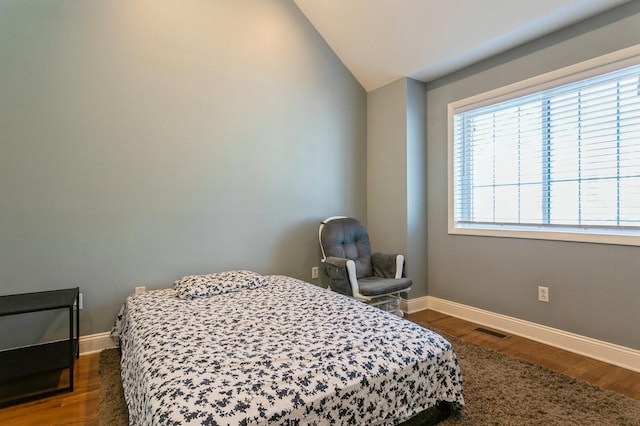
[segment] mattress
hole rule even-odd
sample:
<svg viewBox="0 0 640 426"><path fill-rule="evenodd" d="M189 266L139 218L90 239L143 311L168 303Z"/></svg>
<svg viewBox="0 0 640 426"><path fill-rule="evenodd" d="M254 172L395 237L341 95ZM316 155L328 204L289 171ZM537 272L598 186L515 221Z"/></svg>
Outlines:
<svg viewBox="0 0 640 426"><path fill-rule="evenodd" d="M163 289L130 296L122 307L112 333L120 345L123 387L131 425L177 425L182 424L233 425L281 424L289 425L398 424L443 401L464 405L462 378L453 348L443 337L416 324L334 292L286 276L266 276L266 285L212 296L187 299L177 297L175 289Z"/></svg>

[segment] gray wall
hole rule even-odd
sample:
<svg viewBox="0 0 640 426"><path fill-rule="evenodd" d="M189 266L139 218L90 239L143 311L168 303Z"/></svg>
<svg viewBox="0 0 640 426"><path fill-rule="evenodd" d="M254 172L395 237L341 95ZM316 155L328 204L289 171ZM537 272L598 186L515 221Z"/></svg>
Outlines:
<svg viewBox="0 0 640 426"><path fill-rule="evenodd" d="M122 302L135 286L166 287L182 275L240 268L310 279L310 268L320 262L317 232L320 219L337 214L366 216L366 93L291 1L273 0L236 1L70 0L66 1L2 0L0 10L0 294L79 286L85 297L81 325L83 335L108 331Z"/></svg>
<svg viewBox="0 0 640 426"><path fill-rule="evenodd" d="M425 84L411 79L406 79L407 89L407 138L406 142L407 170L407 225L406 229L407 241L407 273L415 281L408 298L422 297L428 295L428 276L427 215L427 150L425 142L426 138L426 105Z"/></svg>
<svg viewBox="0 0 640 426"><path fill-rule="evenodd" d="M447 235L447 108L448 103L633 45L640 43L640 2L633 1L618 8L428 84L427 93L428 193L428 247L429 295L438 297L633 348L640 349L640 334L637 329L640 319L640 248L627 246ZM537 302L537 285L547 285L550 289L550 303Z"/></svg>
<svg viewBox="0 0 640 426"><path fill-rule="evenodd" d="M406 117L407 96L405 79L401 79L367 94L367 224L373 251L406 254L407 240L406 230L407 200Z"/></svg>
<svg viewBox="0 0 640 426"><path fill-rule="evenodd" d="M405 256L407 274L415 281L408 298L427 295L427 247L426 230L427 226L426 193L425 96L425 84L408 78L403 78L367 94L367 223L373 250L388 253L400 253Z"/></svg>

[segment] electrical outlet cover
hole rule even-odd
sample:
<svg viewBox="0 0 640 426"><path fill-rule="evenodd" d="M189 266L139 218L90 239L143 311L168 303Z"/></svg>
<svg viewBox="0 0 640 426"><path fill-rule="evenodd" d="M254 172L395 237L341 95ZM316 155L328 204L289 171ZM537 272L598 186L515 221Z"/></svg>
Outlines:
<svg viewBox="0 0 640 426"><path fill-rule="evenodd" d="M549 302L549 287L539 286L538 289L538 300L542 302Z"/></svg>

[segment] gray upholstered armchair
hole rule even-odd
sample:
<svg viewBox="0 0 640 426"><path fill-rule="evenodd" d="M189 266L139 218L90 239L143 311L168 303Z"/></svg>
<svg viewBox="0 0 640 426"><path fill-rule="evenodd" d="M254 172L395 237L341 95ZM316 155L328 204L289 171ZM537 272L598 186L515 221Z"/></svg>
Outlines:
<svg viewBox="0 0 640 426"><path fill-rule="evenodd" d="M322 261L325 274L329 280L329 285L332 290L378 306L383 309L391 311L398 315L403 316L400 307L400 293L410 290L412 284L412 280L403 276L404 256L397 254L372 253L367 230L361 222L353 218L339 216L326 219L320 223L319 238L323 257Z"/></svg>

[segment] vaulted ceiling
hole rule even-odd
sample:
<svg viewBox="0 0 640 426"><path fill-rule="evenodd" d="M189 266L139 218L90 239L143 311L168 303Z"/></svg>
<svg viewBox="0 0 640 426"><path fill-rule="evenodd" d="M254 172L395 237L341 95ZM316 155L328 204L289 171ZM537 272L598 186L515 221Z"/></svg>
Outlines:
<svg viewBox="0 0 640 426"><path fill-rule="evenodd" d="M422 81L428 81L556 30L621 4L629 0L294 0L295 3L364 88L368 91L374 90L402 77L409 77Z"/></svg>

